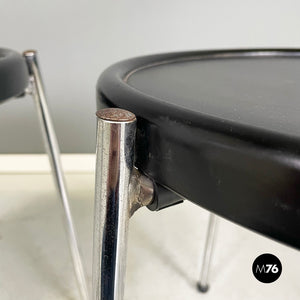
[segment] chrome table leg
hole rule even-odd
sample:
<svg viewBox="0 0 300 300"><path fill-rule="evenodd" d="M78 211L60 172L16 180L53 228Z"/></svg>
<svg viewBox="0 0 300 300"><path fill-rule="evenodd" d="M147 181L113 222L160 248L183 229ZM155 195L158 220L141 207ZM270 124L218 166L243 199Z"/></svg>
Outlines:
<svg viewBox="0 0 300 300"><path fill-rule="evenodd" d="M136 125L136 120L135 115L125 110L114 108L100 110L97 113L98 120L97 131L96 166L95 199L94 222L93 274L93 300L122 300L124 292L124 283L126 266L127 239L129 218L137 208L150 204L153 198L154 189L151 181L146 177L139 174L137 170L133 168Z"/></svg>
<svg viewBox="0 0 300 300"><path fill-rule="evenodd" d="M217 222L217 217L215 214L211 213L210 212L209 219L208 227L207 231L206 240L203 257L201 272L199 280L197 284L198 290L202 292L207 292L207 291L209 287L209 278L212 258L215 245L216 232Z"/></svg>
<svg viewBox="0 0 300 300"><path fill-rule="evenodd" d="M85 274L82 261L80 255L76 233L68 199L67 191L61 164L60 159L60 152L52 122L48 108L43 84L37 60L37 55L36 51L31 50L23 52L29 71L32 91L31 92L35 101L43 135L44 142L51 166L55 183L59 193L64 210L65 216L65 221L68 240L78 285L82 300L89 300L88 289Z"/></svg>

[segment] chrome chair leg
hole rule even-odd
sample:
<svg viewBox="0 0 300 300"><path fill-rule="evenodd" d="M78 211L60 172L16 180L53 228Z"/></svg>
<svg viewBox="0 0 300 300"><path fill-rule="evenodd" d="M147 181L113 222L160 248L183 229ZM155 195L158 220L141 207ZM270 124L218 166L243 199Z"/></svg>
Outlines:
<svg viewBox="0 0 300 300"><path fill-rule="evenodd" d="M37 60L37 55L36 51L30 50L23 53L23 54L27 64L30 76L32 90L30 91L35 101L44 140L45 147L49 158L55 183L61 199L65 215L65 226L67 233L68 240L78 285L82 300L88 300L89 298L87 282L80 254L76 232L70 208L64 176L60 160L60 152L48 107L43 84Z"/></svg>
<svg viewBox="0 0 300 300"><path fill-rule="evenodd" d="M209 287L209 278L213 253L215 245L216 231L218 218L215 214L211 213L210 212L209 218L208 229L207 227L206 241L203 255L202 266L199 280L197 284L198 290L203 293L208 291Z"/></svg>
<svg viewBox="0 0 300 300"><path fill-rule="evenodd" d="M93 289L92 300L122 300L124 293L124 283L126 268L126 260L128 227L129 219L135 210L142 206L149 205L154 197L154 186L151 180L140 174L133 168L136 125L136 120L135 115L125 110L114 108L99 110L97 114L98 119L97 130L96 165L95 199L94 222L94 229L93 270Z"/></svg>
<svg viewBox="0 0 300 300"><path fill-rule="evenodd" d="M93 274L93 300L119 300L123 299L126 262L127 240L129 216L129 185L131 174L133 167L134 147L136 126L136 119L133 114L122 111L113 111L110 115L110 110L102 110L97 113L98 121L97 133L96 164L95 199L94 224Z"/></svg>

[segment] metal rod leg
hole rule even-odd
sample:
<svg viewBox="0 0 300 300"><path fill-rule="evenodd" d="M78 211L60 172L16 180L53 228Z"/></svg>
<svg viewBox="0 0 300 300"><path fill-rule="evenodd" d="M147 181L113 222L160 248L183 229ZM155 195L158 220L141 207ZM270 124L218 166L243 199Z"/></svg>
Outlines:
<svg viewBox="0 0 300 300"><path fill-rule="evenodd" d="M201 272L199 280L197 284L198 290L202 292L206 292L209 288L209 279L211 264L215 243L216 233L217 221L217 217L215 214L211 213L210 212L209 219L208 227L207 231L206 240L203 257Z"/></svg>
<svg viewBox="0 0 300 300"><path fill-rule="evenodd" d="M94 222L94 242L93 265L93 300L122 300L124 292L124 282L126 267L126 261L128 226L130 213L129 186L133 165L134 149L136 125L136 119L133 113L119 109L104 109L97 112L98 121L97 134L96 163L95 201Z"/></svg>
<svg viewBox="0 0 300 300"><path fill-rule="evenodd" d="M36 51L30 50L23 53L26 60L32 84L32 94L35 101L43 134L44 142L51 166L54 179L56 185L61 199L65 215L65 222L69 245L79 289L83 300L89 300L88 289L84 270L78 246L78 242L69 203L64 177L60 160L60 152L52 122L48 108L46 98L37 60L37 55Z"/></svg>

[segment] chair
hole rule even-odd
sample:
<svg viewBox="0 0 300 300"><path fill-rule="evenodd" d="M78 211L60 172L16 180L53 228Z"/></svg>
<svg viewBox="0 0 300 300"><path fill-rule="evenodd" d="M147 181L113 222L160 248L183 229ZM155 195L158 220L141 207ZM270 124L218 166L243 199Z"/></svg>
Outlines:
<svg viewBox="0 0 300 300"><path fill-rule="evenodd" d="M129 59L113 65L101 75L97 84L98 110L97 147L93 267L93 300L123 300L128 221L136 209L142 206L157 210L179 202L182 197L212 212L207 243L207 254L204 258L204 272L199 283L199 290L207 290L207 273L213 245L215 226L215 214L290 246L300 249L300 123L299 119L300 103L300 49L248 49L242 50L198 51L157 55Z"/></svg>
<svg viewBox="0 0 300 300"><path fill-rule="evenodd" d="M31 94L35 102L46 149L52 169L53 178L57 188L64 211L65 227L77 281L82 300L89 300L86 278L79 251L76 233L71 212L63 173L60 160L60 153L47 103L43 84L37 60L37 52L33 50L25 51L22 55L13 50L0 48L0 103L9 99L23 96L26 94Z"/></svg>

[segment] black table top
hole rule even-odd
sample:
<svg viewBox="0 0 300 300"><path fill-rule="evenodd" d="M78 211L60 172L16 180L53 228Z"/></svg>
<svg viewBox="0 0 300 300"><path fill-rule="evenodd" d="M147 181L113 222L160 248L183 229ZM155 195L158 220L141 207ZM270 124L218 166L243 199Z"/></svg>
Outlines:
<svg viewBox="0 0 300 300"><path fill-rule="evenodd" d="M178 106L212 116L251 126L255 126L289 135L300 136L300 57L240 57L236 58L226 58L184 61L176 61L172 63L164 63L143 68L133 73L127 80L128 84L141 92Z"/></svg>
<svg viewBox="0 0 300 300"><path fill-rule="evenodd" d="M107 107L118 107L130 110L137 115L138 122L136 153L136 166L155 181L198 205L241 225L282 242L300 249L300 120L299 116L300 104L300 50L278 49L235 50L199 51L148 56L131 59L113 65L102 74L97 84L98 108Z"/></svg>
<svg viewBox="0 0 300 300"><path fill-rule="evenodd" d="M10 98L16 97L23 93L29 82L29 76L25 60L24 59L21 54L13 50L2 48L0 48L0 102L4 101Z"/></svg>

